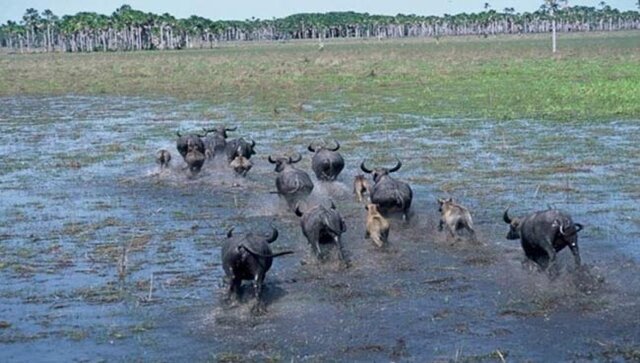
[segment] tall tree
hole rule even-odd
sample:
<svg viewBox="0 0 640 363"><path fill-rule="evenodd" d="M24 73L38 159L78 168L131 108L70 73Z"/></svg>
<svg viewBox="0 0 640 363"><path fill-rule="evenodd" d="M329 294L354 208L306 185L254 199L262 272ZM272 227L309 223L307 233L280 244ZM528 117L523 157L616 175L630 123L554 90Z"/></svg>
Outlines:
<svg viewBox="0 0 640 363"><path fill-rule="evenodd" d="M546 8L551 18L552 26L552 53L556 53L557 49L556 34L556 16L560 8L560 3L566 4L568 0L545 0Z"/></svg>
<svg viewBox="0 0 640 363"><path fill-rule="evenodd" d="M553 33L553 49L556 50L556 32L604 30L640 30L640 13L630 10L622 13L603 2L598 8L581 6L559 7L567 1L559 0L546 0L537 12L516 13L513 7L505 7L502 12L494 10L488 2L484 3L484 10L477 13L446 14L442 17L398 14L393 16L351 12L308 13L294 14L280 19L262 20L253 17L243 21L211 20L197 16L186 19L177 19L168 14L157 15L132 9L130 5L123 5L110 15L105 15L87 12L64 16L60 19L47 9L39 15L35 9L28 9L19 24L10 21L0 27L0 47L6 47L12 50L37 50L78 52L119 50L132 51L158 49L176 49L207 46L212 47L220 41L308 39L346 38L376 38L434 37L438 39L442 36L508 34L516 32L525 33Z"/></svg>
<svg viewBox="0 0 640 363"><path fill-rule="evenodd" d="M28 50L34 45L36 33L41 20L40 16L37 10L33 8L28 8L23 16L23 21L26 28L27 34L26 32L27 38L27 48Z"/></svg>

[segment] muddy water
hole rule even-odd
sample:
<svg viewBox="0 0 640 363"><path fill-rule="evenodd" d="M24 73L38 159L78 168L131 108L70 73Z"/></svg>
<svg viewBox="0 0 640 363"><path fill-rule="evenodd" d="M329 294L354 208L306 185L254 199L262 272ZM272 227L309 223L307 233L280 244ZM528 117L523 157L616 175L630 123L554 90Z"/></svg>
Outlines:
<svg viewBox="0 0 640 363"><path fill-rule="evenodd" d="M0 361L402 361L619 361L640 359L640 246L639 176L640 122L630 121L559 124L530 121L429 120L409 115L343 118L337 111L325 111L326 121L311 121L322 105L274 123L242 110L212 108L166 100L64 97L0 99L0 279ZM295 216L274 193L274 170L265 157L270 153L303 152L302 168L310 171L310 154L305 151L307 143L317 137L339 138L347 167L336 183L316 183L312 200L334 199L348 226L343 243L352 267L343 269L330 258L326 263L314 262ZM552 281L526 264L517 241L505 241L506 227L501 218L506 205L514 216L550 206L568 210L586 229L579 235L584 268L576 271L569 251L560 252L561 276ZM271 223L281 231L273 250L294 249L295 255L277 259L267 277L267 314L258 317L251 313L251 289L246 287L242 304L226 307L219 250L227 230L268 232ZM382 252L364 238L364 209L351 195L351 182L364 156L370 166L394 164L394 153L404 161L396 176L412 184L415 194L411 222L392 220L390 247ZM189 178L175 146L175 129L189 130L211 125L210 119L239 127L231 136L251 136L258 142L254 165L245 180L234 176L224 164L208 163L197 177ZM472 211L481 246L447 240L437 229L437 197L455 197ZM169 149L174 156L169 170L159 170L153 155L158 148Z"/></svg>

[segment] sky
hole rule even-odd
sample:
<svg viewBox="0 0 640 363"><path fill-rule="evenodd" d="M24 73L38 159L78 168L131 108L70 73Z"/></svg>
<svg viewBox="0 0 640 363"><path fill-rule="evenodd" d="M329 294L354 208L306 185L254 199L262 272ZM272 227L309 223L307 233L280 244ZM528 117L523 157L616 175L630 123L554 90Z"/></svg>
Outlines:
<svg viewBox="0 0 640 363"><path fill-rule="evenodd" d="M34 8L40 12L48 8L58 16L75 14L82 11L87 11L110 15L123 4L127 4L138 10L159 14L168 13L178 18L186 18L192 15L197 15L213 20L245 20L253 17L263 19L279 18L298 13L314 12L347 11L366 12L370 14L387 15L405 14L430 15L456 14L463 12L480 12L487 1L495 11L501 11L506 7L513 7L517 12L534 11L539 8L544 0L367 0L237 0L233 1L225 0L0 0L0 24L4 24L7 20L20 21L27 8ZM607 4L622 11L627 10L638 10L635 0L604 0ZM600 0L569 0L569 5L579 5L599 7Z"/></svg>

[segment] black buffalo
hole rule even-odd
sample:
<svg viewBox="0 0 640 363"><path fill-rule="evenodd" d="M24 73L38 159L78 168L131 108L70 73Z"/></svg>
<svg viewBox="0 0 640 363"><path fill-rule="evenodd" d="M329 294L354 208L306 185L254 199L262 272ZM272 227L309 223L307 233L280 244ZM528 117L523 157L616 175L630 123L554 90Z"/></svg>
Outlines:
<svg viewBox="0 0 640 363"><path fill-rule="evenodd" d="M205 144L202 138L206 136L206 134L193 133L185 135L181 135L179 131L176 132L178 138L176 143L176 147L179 153L184 159L188 151L188 141L191 140L191 143L195 146L196 150L204 155L206 151Z"/></svg>
<svg viewBox="0 0 640 363"><path fill-rule="evenodd" d="M164 149L161 149L156 152L156 161L159 165L160 163L160 168L163 169L168 168L171 160L171 154L168 150Z"/></svg>
<svg viewBox="0 0 640 363"><path fill-rule="evenodd" d="M270 163L275 164L275 171L279 173L276 179L276 186L278 194L284 197L290 207L293 207L300 199L309 195L312 191L314 187L313 183L307 173L291 165L298 162L303 158L298 152L296 160L289 157L279 157L275 159L269 154L268 160Z"/></svg>
<svg viewBox="0 0 640 363"><path fill-rule="evenodd" d="M217 155L225 152L227 142L226 140L228 136L227 132L231 131L235 131L238 127L229 128L224 125L218 125L213 128L203 130L207 133L214 133L211 136L207 135L205 139L206 154L208 158L213 158Z"/></svg>
<svg viewBox="0 0 640 363"><path fill-rule="evenodd" d="M503 216L504 222L511 226L506 238L511 240L520 239L522 247L527 258L538 264L543 270L547 270L555 264L556 260L556 253L568 246L573 254L576 265L580 267L581 261L579 253L577 233L584 228L580 223L574 223L571 217L567 214L556 209L552 209L536 212L522 218L515 218L511 219L508 214L508 207Z"/></svg>
<svg viewBox="0 0 640 363"><path fill-rule="evenodd" d="M255 146L256 144L254 140L248 141L243 138L240 138L231 140L226 143L225 152L229 163L233 161L237 156L241 156L247 159L251 159L251 156L255 154Z"/></svg>
<svg viewBox="0 0 640 363"><path fill-rule="evenodd" d="M401 212L405 221L409 219L409 210L411 205L413 193L410 187L407 183L392 178L389 174L398 170L403 164L397 159L397 165L390 169L384 168L380 168L368 169L365 165L364 159L361 164L361 170L367 173L372 173L374 185L371 189L370 202L378 205L381 213L385 215L391 212Z"/></svg>
<svg viewBox="0 0 640 363"><path fill-rule="evenodd" d="M240 155L235 157L230 164L231 168L237 173L235 174L245 177L248 172L253 166L252 162L248 159L243 156Z"/></svg>
<svg viewBox="0 0 640 363"><path fill-rule="evenodd" d="M322 258L322 251L319 245L330 244L337 245L340 261L346 264L341 241L341 234L346 231L346 225L332 201L330 209L321 204L316 205L307 210L303 213L298 205L295 212L297 216L301 217L301 225L302 231L311 246L313 252L319 260Z"/></svg>
<svg viewBox="0 0 640 363"><path fill-rule="evenodd" d="M278 230L272 227L272 232L271 236L265 237L250 233L240 236L234 236L231 229L227 234L227 239L222 248L222 264L229 283L229 287L227 299L231 300L239 298L241 285L243 280L248 280L253 281L256 303L253 308L254 311L259 312L263 311L264 307L262 299L262 293L264 281L266 274L272 265L273 258L293 253L292 251L287 251L273 254L269 245L278 238Z"/></svg>
<svg viewBox="0 0 640 363"><path fill-rule="evenodd" d="M187 152L184 157L184 159L187 164L190 171L192 175L199 173L205 161L205 155L194 141L194 139L187 139Z"/></svg>
<svg viewBox="0 0 640 363"><path fill-rule="evenodd" d="M326 144L314 147L311 143L308 147L308 150L314 153L312 160L312 168L318 180L329 181L334 181L343 169L345 164L342 155L336 151L340 148L340 144L335 140L335 146L332 148L328 147Z"/></svg>

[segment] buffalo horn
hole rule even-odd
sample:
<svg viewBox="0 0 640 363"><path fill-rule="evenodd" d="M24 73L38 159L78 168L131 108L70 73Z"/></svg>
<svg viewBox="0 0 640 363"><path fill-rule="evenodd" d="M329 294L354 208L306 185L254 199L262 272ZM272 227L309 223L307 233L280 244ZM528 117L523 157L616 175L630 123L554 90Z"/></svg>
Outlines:
<svg viewBox="0 0 640 363"><path fill-rule="evenodd" d="M582 230L583 229L583 225L579 223L576 223L574 224L576 228L576 233Z"/></svg>
<svg viewBox="0 0 640 363"><path fill-rule="evenodd" d="M389 169L389 173L395 172L396 171L400 169L402 165L402 164L398 158L396 157L397 164L393 168Z"/></svg>
<svg viewBox="0 0 640 363"><path fill-rule="evenodd" d="M226 131L235 131L237 128L237 126L236 126L232 128L225 128Z"/></svg>
<svg viewBox="0 0 640 363"><path fill-rule="evenodd" d="M274 242L278 237L279 234L277 229L272 225L271 228L272 228L272 232L271 236L267 239L267 242L270 243Z"/></svg>
<svg viewBox="0 0 640 363"><path fill-rule="evenodd" d="M290 156L290 162L291 164L296 163L300 161L301 161L302 157L303 156L299 153L296 153L297 157L296 159L292 159Z"/></svg>
<svg viewBox="0 0 640 363"><path fill-rule="evenodd" d="M234 227L233 227L229 229L226 234L227 236L227 238L231 238L233 234Z"/></svg>
<svg viewBox="0 0 640 363"><path fill-rule="evenodd" d="M276 162L275 159L274 161L271 155L268 156L268 161L273 164L277 163Z"/></svg>
<svg viewBox="0 0 640 363"><path fill-rule="evenodd" d="M334 151L334 152L338 150L340 147L340 145L338 141L336 140L334 140L335 146L333 149L329 149L330 151Z"/></svg>
<svg viewBox="0 0 640 363"><path fill-rule="evenodd" d="M504 213L503 218L504 222L508 224L511 224L512 221L511 218L509 218L508 214L509 208L507 208Z"/></svg>
<svg viewBox="0 0 640 363"><path fill-rule="evenodd" d="M366 173L372 173L372 170L366 168L365 164L365 160L363 160L360 166L361 170L365 172Z"/></svg>
<svg viewBox="0 0 640 363"><path fill-rule="evenodd" d="M177 129L176 134L178 137L182 137L182 134L181 136L179 129L178 131Z"/></svg>
<svg viewBox="0 0 640 363"><path fill-rule="evenodd" d="M313 144L309 144L308 149L310 152L315 152L315 150L312 145Z"/></svg>
<svg viewBox="0 0 640 363"><path fill-rule="evenodd" d="M254 148L256 143L255 144L255 140L251 139L251 147Z"/></svg>

